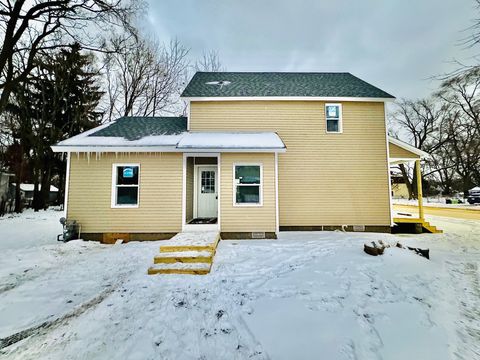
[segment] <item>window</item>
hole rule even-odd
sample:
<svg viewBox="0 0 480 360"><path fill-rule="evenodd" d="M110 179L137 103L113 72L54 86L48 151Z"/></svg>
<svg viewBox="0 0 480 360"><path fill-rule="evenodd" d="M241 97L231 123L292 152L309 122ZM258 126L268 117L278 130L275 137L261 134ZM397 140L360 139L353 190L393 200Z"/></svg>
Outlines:
<svg viewBox="0 0 480 360"><path fill-rule="evenodd" d="M341 104L325 104L326 130L327 133L342 133L342 109Z"/></svg>
<svg viewBox="0 0 480 360"><path fill-rule="evenodd" d="M112 195L112 207L138 207L139 201L139 171L140 167L139 164L113 164Z"/></svg>
<svg viewBox="0 0 480 360"><path fill-rule="evenodd" d="M262 166L257 164L234 164L234 205L241 205L262 206Z"/></svg>
<svg viewBox="0 0 480 360"><path fill-rule="evenodd" d="M203 170L201 172L201 193L215 193L215 171Z"/></svg>

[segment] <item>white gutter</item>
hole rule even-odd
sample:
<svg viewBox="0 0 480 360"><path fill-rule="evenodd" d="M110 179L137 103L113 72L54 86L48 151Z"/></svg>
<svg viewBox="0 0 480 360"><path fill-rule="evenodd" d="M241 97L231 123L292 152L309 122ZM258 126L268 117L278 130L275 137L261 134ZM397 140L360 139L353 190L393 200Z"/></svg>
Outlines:
<svg viewBox="0 0 480 360"><path fill-rule="evenodd" d="M282 153L286 152L286 148L257 148L253 147L247 148L200 148L186 147L178 148L175 146L92 146L56 145L51 147L53 152L67 152L65 153L79 152L118 153L127 152L141 153L164 152L175 152L180 153L193 152L200 153L223 152L235 153L248 152L264 152L268 153L275 152Z"/></svg>

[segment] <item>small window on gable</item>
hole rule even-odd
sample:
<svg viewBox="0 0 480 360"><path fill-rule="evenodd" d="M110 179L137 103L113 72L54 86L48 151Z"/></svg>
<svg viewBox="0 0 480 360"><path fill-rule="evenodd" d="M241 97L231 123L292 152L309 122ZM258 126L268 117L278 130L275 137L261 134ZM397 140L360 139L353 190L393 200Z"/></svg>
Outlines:
<svg viewBox="0 0 480 360"><path fill-rule="evenodd" d="M262 206L262 166L258 164L234 164L234 205L239 206L243 205L258 206Z"/></svg>
<svg viewBox="0 0 480 360"><path fill-rule="evenodd" d="M112 195L112 207L138 207L139 201L139 171L140 167L139 164L113 164Z"/></svg>
<svg viewBox="0 0 480 360"><path fill-rule="evenodd" d="M326 104L325 107L326 129L326 133L342 133L342 109L341 104Z"/></svg>

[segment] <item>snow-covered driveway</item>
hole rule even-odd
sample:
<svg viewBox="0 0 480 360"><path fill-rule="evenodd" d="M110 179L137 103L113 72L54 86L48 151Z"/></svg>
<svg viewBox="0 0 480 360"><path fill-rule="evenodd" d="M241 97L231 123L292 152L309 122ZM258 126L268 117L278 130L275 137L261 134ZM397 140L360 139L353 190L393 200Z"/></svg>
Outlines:
<svg viewBox="0 0 480 360"><path fill-rule="evenodd" d="M167 275L147 276L146 271L158 249L159 242L125 244L111 246L79 241L57 244L53 236L61 230L57 220L62 214L49 211L37 214L28 213L18 217L0 220L0 342L0 358L11 359L350 359L472 359L480 357L480 222L437 218L429 219L447 232L440 235L400 235L331 232L283 233L279 241L221 241L211 274L204 276ZM431 261L405 250L390 247L381 258L363 254L362 247L365 241L378 239L431 248Z"/></svg>

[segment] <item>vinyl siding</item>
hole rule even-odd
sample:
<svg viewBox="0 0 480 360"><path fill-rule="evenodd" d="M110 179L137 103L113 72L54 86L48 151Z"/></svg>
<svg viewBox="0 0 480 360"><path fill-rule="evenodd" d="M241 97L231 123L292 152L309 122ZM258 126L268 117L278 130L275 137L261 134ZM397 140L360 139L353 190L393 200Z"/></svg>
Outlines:
<svg viewBox="0 0 480 360"><path fill-rule="evenodd" d="M194 158L188 156L186 167L186 223L193 219L194 195L193 197L194 189Z"/></svg>
<svg viewBox="0 0 480 360"><path fill-rule="evenodd" d="M276 223L275 216L275 161L274 154L254 153L223 153L221 156L221 167L220 171L221 181L221 214L220 219L222 232L275 232ZM245 164L249 163L262 164L263 168L262 180L263 182L263 202L262 206L234 206L234 178L233 167L235 163L241 163Z"/></svg>
<svg viewBox="0 0 480 360"><path fill-rule="evenodd" d="M85 233L125 232L148 233L177 232L181 230L182 214L182 153L158 153L156 154L127 154L115 156L115 154L102 154L98 159L92 155L89 160L85 154L71 154L70 181L68 199L68 218L77 220L82 226L81 231ZM113 163L140 163L140 194L139 207L127 209L111 208L112 168Z"/></svg>
<svg viewBox="0 0 480 360"><path fill-rule="evenodd" d="M398 146L398 145L394 144L390 142L389 145L389 154L390 158L415 159L421 159L418 155Z"/></svg>
<svg viewBox="0 0 480 360"><path fill-rule="evenodd" d="M279 206L280 226L355 225L390 225L390 213L386 135L383 103L351 102L343 102L343 134L326 134L323 102L307 101L211 101L207 102L192 102L190 107L191 111L190 126L192 131L237 131L276 131L286 144L287 152L279 155ZM243 215L233 220L238 213L232 210L232 215L227 215L226 227L236 228L256 219L253 210L246 208ZM226 173L222 173L222 180L226 176L231 176L227 166ZM222 196L222 206L228 206L228 201ZM248 221L244 218L252 211ZM271 225L273 230L275 224L272 220Z"/></svg>

